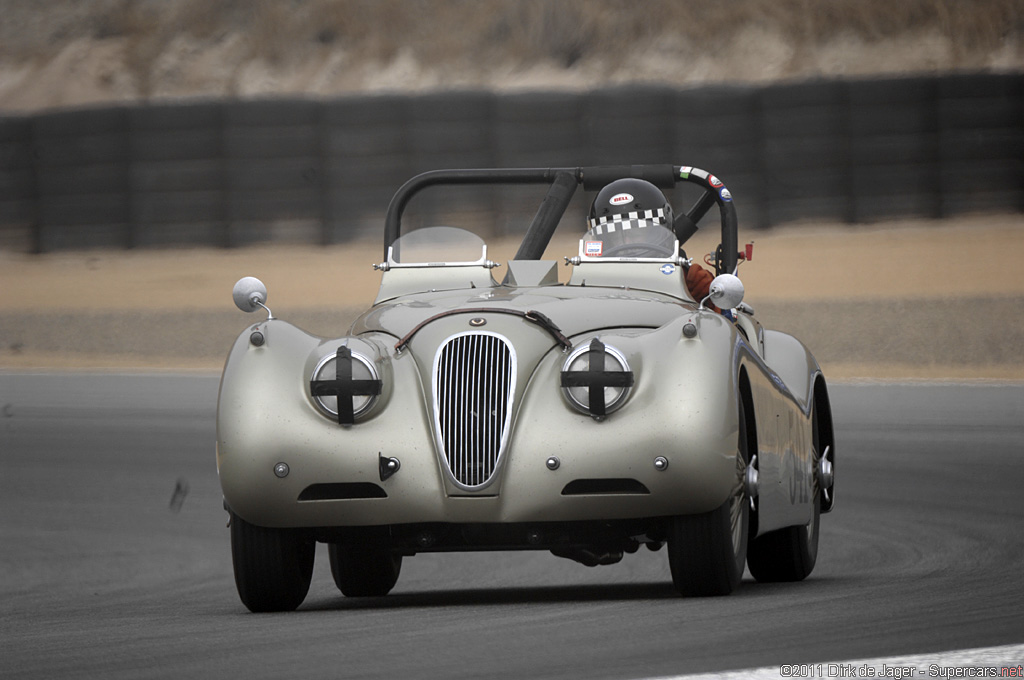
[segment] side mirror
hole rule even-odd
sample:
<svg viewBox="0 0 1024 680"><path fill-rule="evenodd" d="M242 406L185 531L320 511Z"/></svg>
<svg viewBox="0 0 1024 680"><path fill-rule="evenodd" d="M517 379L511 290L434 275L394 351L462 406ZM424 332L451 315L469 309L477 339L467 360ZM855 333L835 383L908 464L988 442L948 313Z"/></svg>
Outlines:
<svg viewBox="0 0 1024 680"><path fill-rule="evenodd" d="M265 305L267 298L267 290L263 282L254 277L244 277L237 282L234 287L232 293L234 302L239 309L248 313L254 312L260 309L267 309Z"/></svg>
<svg viewBox="0 0 1024 680"><path fill-rule="evenodd" d="M731 309L738 306L742 302L744 295L744 287L741 281L737 276L730 274L722 274L714 278L710 286L708 299L721 309Z"/></svg>

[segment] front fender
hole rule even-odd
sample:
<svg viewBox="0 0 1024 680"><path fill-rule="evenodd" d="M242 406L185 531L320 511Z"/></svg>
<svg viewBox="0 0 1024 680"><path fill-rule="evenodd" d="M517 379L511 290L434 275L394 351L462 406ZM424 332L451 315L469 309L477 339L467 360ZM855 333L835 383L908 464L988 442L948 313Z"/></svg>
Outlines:
<svg viewBox="0 0 1024 680"><path fill-rule="evenodd" d="M552 352L542 361L531 380L512 436L505 488L534 487L561 489L574 480L633 478L650 488L651 496L637 513L667 515L703 513L715 509L731 494L735 480L735 459L738 437L738 406L733 354L735 331L719 315L702 315L699 338L687 339L682 335L683 317L655 330L615 330L586 334L573 338L574 344L587 343L594 335L623 352L635 374L635 385L627 403L619 410L600 420L574 410L563 396L559 384L564 353ZM560 458L557 470L547 471L544 463L551 454ZM599 512L602 502L611 510L608 499L593 498L594 511ZM666 470L655 469L655 459L663 456L668 462ZM557 506L535 511L559 513Z"/></svg>
<svg viewBox="0 0 1024 680"><path fill-rule="evenodd" d="M217 466L223 494L231 510L251 523L263 526L312 526L385 524L405 518L395 511L398 506L426 515L441 516L441 477L423 399L419 373L411 356L387 357L387 336L370 334L356 338L324 340L277 319L258 325L266 340L261 347L249 342L251 328L240 335L229 354L221 381L217 414ZM381 400L365 419L343 427L320 412L310 399L309 378L317 359L343 343L373 357L383 380ZM302 492L317 484L345 484L356 490L352 500L298 501ZM401 474L382 481L379 466L381 457L401 459ZM287 463L290 472L282 478L274 473L276 464ZM375 487L382 497L357 498Z"/></svg>

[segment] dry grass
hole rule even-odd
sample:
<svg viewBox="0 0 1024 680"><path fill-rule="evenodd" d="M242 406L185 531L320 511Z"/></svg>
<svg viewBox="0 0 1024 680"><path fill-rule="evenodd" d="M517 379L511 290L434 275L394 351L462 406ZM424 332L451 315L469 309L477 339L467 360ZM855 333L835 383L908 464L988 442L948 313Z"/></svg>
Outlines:
<svg viewBox="0 0 1024 680"><path fill-rule="evenodd" d="M250 35L250 52L272 59L283 58L297 46L339 42L365 51L369 58L387 58L406 46L426 58L443 60L466 51L491 50L506 57L528 60L546 56L569 63L591 51L621 51L663 35L680 36L705 49L714 49L745 25L776 29L796 42L808 44L826 42L840 34L851 33L870 41L933 28L965 49L993 49L1024 30L1024 2L1020 0L834 0L686 0L380 0L159 0L51 0L31 4L22 0L2 0L0 10L5 18L0 32L1 50L6 56L39 57L77 38L102 39L117 37L168 42L174 37L187 36L201 41L218 39L235 29Z"/></svg>
<svg viewBox="0 0 1024 680"><path fill-rule="evenodd" d="M686 69L686 55L712 55L723 60L737 50L736 37L755 29L792 48L787 68L797 74L810 52L837 39L869 44L911 35L940 36L952 56L939 66L985 67L984 55L1013 52L1012 61L1020 62L1024 29L1024 0L730 0L345 0L50 0L43 2L0 0L0 63L9 66L46 60L76 41L123 41L123 68L130 72L140 97L153 93L175 45L187 44L192 51L227 44L222 58L236 65L257 61L275 68L325 60L340 50L349 55L344 68L357 69L364 63L387 63L404 53L416 64L443 71L494 68L532 69L539 64L555 69L569 69L588 63L598 70L637 52L660 51L674 55L678 70Z"/></svg>

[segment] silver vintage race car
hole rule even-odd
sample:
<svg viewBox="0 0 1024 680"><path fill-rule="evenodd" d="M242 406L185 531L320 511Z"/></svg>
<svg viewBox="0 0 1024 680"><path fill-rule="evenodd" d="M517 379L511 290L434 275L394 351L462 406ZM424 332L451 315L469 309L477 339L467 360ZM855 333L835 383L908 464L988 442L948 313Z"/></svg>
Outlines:
<svg viewBox="0 0 1024 680"><path fill-rule="evenodd" d="M268 313L239 336L226 359L217 411L217 466L230 523L234 575L241 601L252 611L295 610L310 588L316 543L327 544L333 578L345 596L384 596L396 585L403 558L430 551L545 550L590 566L612 564L641 547L666 548L675 590L684 595L722 595L735 590L746 567L758 582L805 579L816 562L820 515L833 509L835 448L828 392L822 372L810 352L791 335L763 328L742 298L736 213L731 194L718 178L698 168L666 165L497 170L440 170L416 176L399 189L388 210L379 296L343 337L319 338L269 314L266 287L250 276L235 285L234 300L243 311ZM442 185L548 185L546 193L516 255L499 279L481 238L452 227L426 227L402 234L401 219L409 200L423 188ZM573 267L568 282L559 282L557 262L540 260L577 187L598 192L579 250L564 259ZM712 206L721 214L721 242L709 263L716 275L704 292L690 289L701 270L680 248ZM703 192L689 212L675 216L661 191L679 183L696 184Z"/></svg>

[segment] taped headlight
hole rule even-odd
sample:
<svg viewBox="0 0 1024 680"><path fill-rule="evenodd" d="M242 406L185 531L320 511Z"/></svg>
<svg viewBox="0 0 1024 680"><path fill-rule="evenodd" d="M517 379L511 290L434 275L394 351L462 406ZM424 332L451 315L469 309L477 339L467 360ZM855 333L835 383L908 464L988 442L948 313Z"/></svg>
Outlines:
<svg viewBox="0 0 1024 680"><path fill-rule="evenodd" d="M561 376L561 385L564 396L572 406L581 412L600 419L624 405L634 383L634 376L623 354L615 348L604 344L597 337L587 345L582 345L571 352L563 364Z"/></svg>
<svg viewBox="0 0 1024 680"><path fill-rule="evenodd" d="M315 367L310 383L310 392L314 401L322 412L343 425L351 425L357 417L366 413L372 408L381 392L381 381L372 361L361 354L351 351L347 346L342 346L333 354L323 357Z"/></svg>

